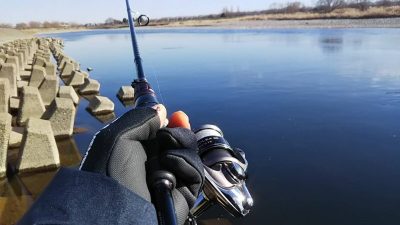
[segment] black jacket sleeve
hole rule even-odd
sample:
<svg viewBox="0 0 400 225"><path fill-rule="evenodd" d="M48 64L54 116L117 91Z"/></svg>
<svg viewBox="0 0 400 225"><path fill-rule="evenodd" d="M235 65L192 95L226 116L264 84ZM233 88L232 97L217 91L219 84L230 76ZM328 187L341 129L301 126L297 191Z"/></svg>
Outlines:
<svg viewBox="0 0 400 225"><path fill-rule="evenodd" d="M56 175L44 192L19 222L18 224L119 224L157 225L157 219L155 210L152 204L110 178L100 174L68 169L61 169Z"/></svg>

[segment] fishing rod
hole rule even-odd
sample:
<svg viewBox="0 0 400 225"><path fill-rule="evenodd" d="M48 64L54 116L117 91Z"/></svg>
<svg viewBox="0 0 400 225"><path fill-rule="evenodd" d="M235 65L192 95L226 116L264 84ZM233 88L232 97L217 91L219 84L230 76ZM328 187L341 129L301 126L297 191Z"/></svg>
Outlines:
<svg viewBox="0 0 400 225"><path fill-rule="evenodd" d="M152 174L151 181L151 186L153 190L154 202L157 212L158 221L160 225L178 225L174 204L171 192L175 187L176 183L176 180L173 174L167 171L159 170ZM126 0L126 4L131 37L135 66L136 64L137 79L134 79L132 86L135 90L134 99L136 108L150 107L151 108L159 103L153 89L152 89L145 76L139 49L136 37L134 22L131 12L132 11L128 0ZM138 17L139 26L141 18L145 16L144 15Z"/></svg>
<svg viewBox="0 0 400 225"><path fill-rule="evenodd" d="M134 23L131 12L132 11L128 0L126 0L126 4L128 16L131 38L132 45L134 57L134 62L136 66L137 78L133 81L132 85L135 90L135 95L134 99L135 103L135 107L152 107L159 104L156 96L154 91L151 87L147 80L143 70L142 59L140 55L139 47L137 41ZM147 16L141 14L138 18L139 25L141 25L140 21Z"/></svg>
<svg viewBox="0 0 400 225"><path fill-rule="evenodd" d="M217 126L211 125L204 125L195 132L199 150L199 155L203 163L205 175L205 182L203 190L191 210L188 220L191 225L197 224L196 219L210 207L215 204L220 205L232 215L238 217L242 217L248 214L253 205L253 199L246 186L248 162L243 151L239 149L232 148L224 137L222 132ZM152 174L150 184L153 190L154 200L158 218L159 224L164 225L178 225L173 199L171 193L176 184L176 180L173 174L167 171L159 170ZM134 99L136 108L148 107L152 107L159 104L155 93L146 79L143 68L142 62L136 37L134 22L131 12L132 11L128 0L126 0L127 11L137 75L137 79L132 82L132 86L135 90L135 94ZM174 113L171 118L169 127L184 127L190 129L188 118L183 112L179 113ZM139 26L144 25L148 25L149 21L148 17L144 15L140 15L137 19Z"/></svg>

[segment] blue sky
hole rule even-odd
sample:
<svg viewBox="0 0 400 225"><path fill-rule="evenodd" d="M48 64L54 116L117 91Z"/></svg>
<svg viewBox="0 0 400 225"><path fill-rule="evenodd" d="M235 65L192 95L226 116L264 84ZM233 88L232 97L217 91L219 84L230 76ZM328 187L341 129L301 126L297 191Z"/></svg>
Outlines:
<svg viewBox="0 0 400 225"><path fill-rule="evenodd" d="M0 0L0 6L1 10L0 17L0 23L14 23L32 21L59 21L84 23L93 22L102 22L109 17L120 19L124 18L126 13L124 0ZM220 13L224 7L243 10L255 10L268 9L274 3L283 4L288 1L270 0L198 0L194 1L186 0L131 0L132 7L136 11L146 14L152 18L157 18L171 16L185 16L206 14L215 13ZM315 2L314 0L302 0L303 3L309 4Z"/></svg>

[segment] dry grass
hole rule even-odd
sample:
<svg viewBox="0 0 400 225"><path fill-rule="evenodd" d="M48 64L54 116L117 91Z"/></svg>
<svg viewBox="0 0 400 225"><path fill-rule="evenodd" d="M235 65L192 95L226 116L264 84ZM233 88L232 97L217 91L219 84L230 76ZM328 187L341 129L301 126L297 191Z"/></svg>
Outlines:
<svg viewBox="0 0 400 225"><path fill-rule="evenodd" d="M372 7L365 11L361 11L357 9L351 8L338 9L333 11L329 13L305 13L299 12L301 13L286 14L264 15L254 16L256 20L258 16L261 19L290 20L319 19L349 19L372 18L381 18L400 17L400 6L394 6L392 7Z"/></svg>
<svg viewBox="0 0 400 225"><path fill-rule="evenodd" d="M185 26L210 26L217 25L221 23L232 22L254 21L275 20L301 20L324 19L356 19L379 18L383 18L400 17L400 6L394 6L392 7L372 7L365 11L361 11L357 9L351 8L337 9L332 12L328 13L321 13L303 12L291 13L269 14L262 14L258 15L233 18L210 19L206 20L190 20L178 22L165 23L161 24L152 24L158 26L178 27Z"/></svg>

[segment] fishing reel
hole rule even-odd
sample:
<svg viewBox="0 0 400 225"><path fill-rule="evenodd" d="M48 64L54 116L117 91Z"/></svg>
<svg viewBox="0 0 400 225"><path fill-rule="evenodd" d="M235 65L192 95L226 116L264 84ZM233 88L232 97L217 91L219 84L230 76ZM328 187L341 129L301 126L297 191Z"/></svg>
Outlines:
<svg viewBox="0 0 400 225"><path fill-rule="evenodd" d="M199 196L190 212L189 224L196 225L196 219L210 207L215 204L219 204L232 215L236 217L242 217L248 214L253 205L253 199L246 185L248 163L246 159L245 154L242 150L231 148L228 142L224 139L222 131L216 126L212 125L205 125L195 131L199 149L199 154L203 163L205 171L205 182L202 193Z"/></svg>

